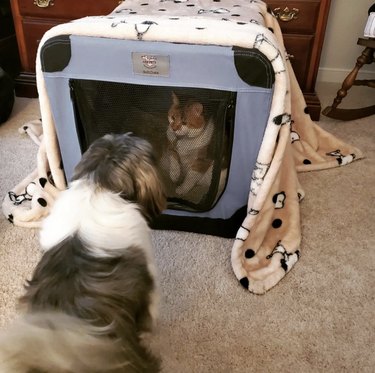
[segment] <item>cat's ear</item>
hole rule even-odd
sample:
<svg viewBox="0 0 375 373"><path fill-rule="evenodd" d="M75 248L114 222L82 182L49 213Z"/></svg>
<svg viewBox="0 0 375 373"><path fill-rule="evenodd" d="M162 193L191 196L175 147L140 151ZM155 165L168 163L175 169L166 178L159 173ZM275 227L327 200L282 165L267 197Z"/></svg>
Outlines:
<svg viewBox="0 0 375 373"><path fill-rule="evenodd" d="M179 100L176 94L172 91L172 101L174 105L179 105Z"/></svg>
<svg viewBox="0 0 375 373"><path fill-rule="evenodd" d="M193 102L189 107L189 114L195 117L200 117L202 115L203 111L203 106L202 104L198 102Z"/></svg>

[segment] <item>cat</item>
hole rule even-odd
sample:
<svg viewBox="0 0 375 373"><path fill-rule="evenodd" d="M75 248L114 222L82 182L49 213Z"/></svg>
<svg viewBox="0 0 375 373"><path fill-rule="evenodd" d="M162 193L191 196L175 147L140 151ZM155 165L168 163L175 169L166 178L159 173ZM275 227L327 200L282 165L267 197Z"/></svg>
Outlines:
<svg viewBox="0 0 375 373"><path fill-rule="evenodd" d="M176 185L175 192L179 197L185 196L190 192L198 185L204 186L207 190L211 181L213 166L213 158L210 152L210 144L213 136L214 128L214 123L211 117L206 114L207 108L197 99L188 96L180 95L178 96L172 91L172 103L168 111L167 146L161 160L161 166L164 171L167 170L169 179Z"/></svg>

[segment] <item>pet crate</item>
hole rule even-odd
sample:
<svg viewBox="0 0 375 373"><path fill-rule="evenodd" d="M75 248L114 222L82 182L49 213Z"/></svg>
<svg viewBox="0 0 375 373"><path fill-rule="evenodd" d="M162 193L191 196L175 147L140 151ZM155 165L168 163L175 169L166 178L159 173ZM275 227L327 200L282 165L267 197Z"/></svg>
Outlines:
<svg viewBox="0 0 375 373"><path fill-rule="evenodd" d="M68 182L82 154L93 141L104 134L129 132L147 139L153 146L161 175L167 191L168 207L153 223L153 228L182 230L228 237L234 237L245 216L251 180L258 153L270 113L275 75L271 63L259 49L217 45L203 45L179 42L151 41L69 34L52 36L45 41L39 53L41 66L59 144L65 176ZM171 119L167 117L175 95L199 104L203 109L204 126L208 128L206 137L170 139L168 134ZM201 159L185 164L181 157L191 157L193 153L199 154L201 146L206 151ZM183 113L185 104L182 98L179 109L185 118L189 113Z"/></svg>

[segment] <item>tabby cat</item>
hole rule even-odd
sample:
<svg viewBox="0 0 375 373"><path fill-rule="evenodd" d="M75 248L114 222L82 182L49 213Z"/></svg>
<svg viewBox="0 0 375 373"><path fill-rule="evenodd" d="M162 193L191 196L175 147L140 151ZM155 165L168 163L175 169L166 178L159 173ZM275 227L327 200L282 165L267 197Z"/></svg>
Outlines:
<svg viewBox="0 0 375 373"><path fill-rule="evenodd" d="M172 103L168 111L168 122L167 137L168 143L166 152L164 152L161 162L161 166L164 170L168 170L169 179L176 185L175 191L176 195L182 197L189 193L198 185L204 186L207 191L211 180L213 165L213 160L210 154L210 145L214 130L214 124L211 118L207 117L204 105L196 99L188 96L178 95L172 92Z"/></svg>

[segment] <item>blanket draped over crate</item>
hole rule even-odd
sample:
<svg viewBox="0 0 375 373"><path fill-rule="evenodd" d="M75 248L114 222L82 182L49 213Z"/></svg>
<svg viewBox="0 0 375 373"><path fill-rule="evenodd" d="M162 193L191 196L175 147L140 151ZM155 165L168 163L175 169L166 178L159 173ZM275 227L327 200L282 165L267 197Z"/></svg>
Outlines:
<svg viewBox="0 0 375 373"><path fill-rule="evenodd" d="M45 34L39 46L39 51L46 40L57 35L78 35L135 40L172 42L205 45L234 46L246 48L256 48L266 56L272 64L275 75L272 103L267 124L249 189L247 216L239 227L232 249L231 260L234 273L242 285L251 292L261 294L273 287L288 273L300 257L301 230L299 205L305 194L298 180L298 172L318 170L342 166L362 157L360 150L346 144L322 129L310 119L307 108L284 47L281 31L277 20L265 3L259 0L196 0L166 0L152 1L126 0L109 15L84 18L54 27ZM58 195L66 186L54 124L39 57L36 66L41 115L41 122L35 121L27 124L19 130L26 132L40 145L37 160L37 169L29 175L6 196L3 203L3 211L7 219L18 226L39 227Z"/></svg>

